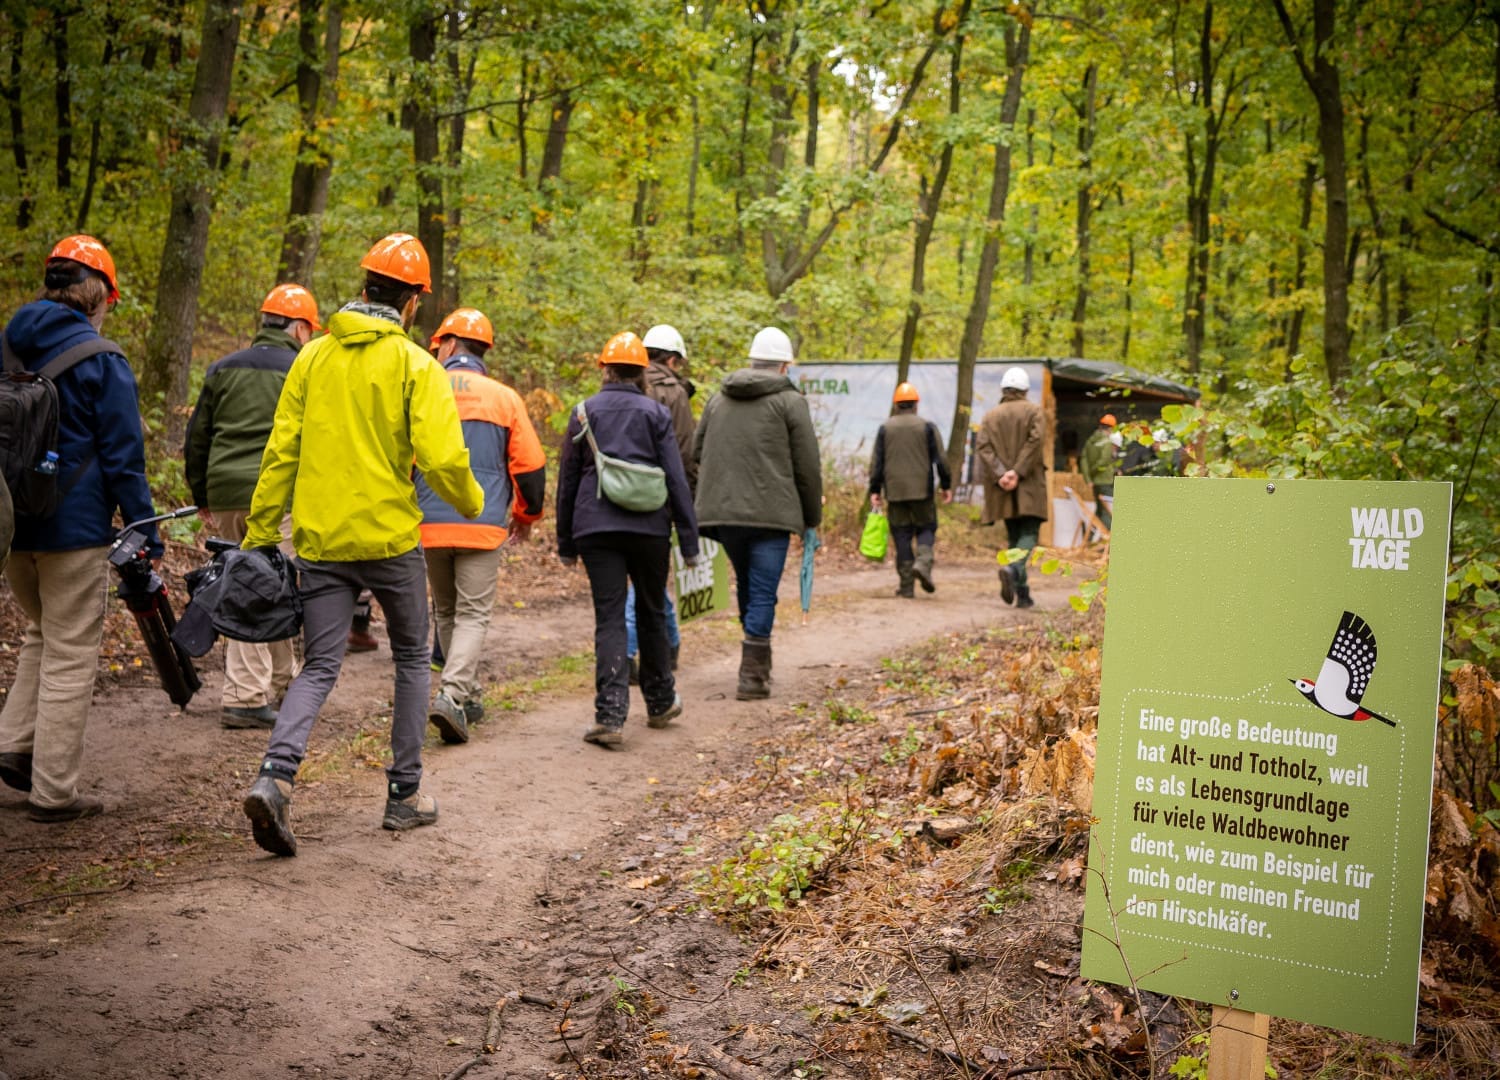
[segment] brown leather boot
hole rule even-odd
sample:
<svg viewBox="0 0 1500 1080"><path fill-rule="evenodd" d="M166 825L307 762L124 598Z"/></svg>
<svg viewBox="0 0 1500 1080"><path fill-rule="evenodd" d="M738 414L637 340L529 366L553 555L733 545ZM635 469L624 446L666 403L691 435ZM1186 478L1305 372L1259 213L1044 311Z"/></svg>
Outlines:
<svg viewBox="0 0 1500 1080"><path fill-rule="evenodd" d="M770 694L770 678L772 663L770 638L746 637L742 643L742 657L739 673L736 700L758 700L768 698Z"/></svg>

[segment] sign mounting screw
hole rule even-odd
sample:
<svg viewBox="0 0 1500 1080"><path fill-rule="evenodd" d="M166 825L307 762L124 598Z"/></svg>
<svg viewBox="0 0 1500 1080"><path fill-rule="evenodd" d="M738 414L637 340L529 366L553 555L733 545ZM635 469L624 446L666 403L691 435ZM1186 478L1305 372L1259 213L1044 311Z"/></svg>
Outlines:
<svg viewBox="0 0 1500 1080"><path fill-rule="evenodd" d="M1274 494L1276 490L1274 483L1268 483L1266 486L1266 494Z"/></svg>

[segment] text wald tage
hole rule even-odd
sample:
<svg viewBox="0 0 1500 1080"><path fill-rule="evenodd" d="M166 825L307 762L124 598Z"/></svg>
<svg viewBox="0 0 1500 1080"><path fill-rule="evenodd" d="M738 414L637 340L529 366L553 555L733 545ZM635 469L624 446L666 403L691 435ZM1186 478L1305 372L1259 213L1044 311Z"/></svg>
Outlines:
<svg viewBox="0 0 1500 1080"><path fill-rule="evenodd" d="M1224 776L1135 776L1137 793L1189 801L1160 807L1143 798L1133 804L1132 822L1167 829L1334 852L1347 852L1351 834L1321 827L1348 822L1351 804L1341 798L1320 796L1315 790L1324 784L1368 788L1368 766L1334 767L1326 760L1337 754L1338 734L1239 719L1234 725L1216 716L1205 719L1167 717L1148 707L1139 711L1139 729L1144 732L1178 737L1172 747L1138 738L1137 760L1143 763L1211 770ZM1137 830L1130 839L1129 852L1138 858L1167 861L1128 865L1127 885L1179 894L1144 898L1132 892L1124 914L1266 939L1271 938L1270 922L1240 908L1194 904L1195 897L1356 922L1360 917L1361 891L1369 889L1374 877L1362 864L1278 854L1272 850L1217 849L1196 839L1164 838ZM1205 752L1184 743L1194 738L1239 742L1240 750ZM1302 783L1303 791L1268 791L1257 782L1272 779ZM1225 871L1256 875L1248 880L1224 880ZM1268 822L1260 815L1267 810L1280 813L1283 820ZM1322 752L1323 761L1296 751ZM1177 866L1184 860L1194 865L1183 873ZM1211 804L1206 813L1195 804Z"/></svg>

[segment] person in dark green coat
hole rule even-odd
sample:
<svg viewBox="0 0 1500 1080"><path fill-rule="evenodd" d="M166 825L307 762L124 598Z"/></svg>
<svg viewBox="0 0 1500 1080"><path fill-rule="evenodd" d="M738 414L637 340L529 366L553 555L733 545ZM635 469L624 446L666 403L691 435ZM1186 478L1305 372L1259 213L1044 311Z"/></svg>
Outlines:
<svg viewBox="0 0 1500 1080"><path fill-rule="evenodd" d="M807 402L786 373L794 359L789 337L774 326L757 332L749 352L750 366L731 373L706 406L695 433L693 456L699 468L695 503L700 533L720 541L734 570L739 614L744 632L737 698L744 701L768 697L772 659L770 642L779 586L792 534L820 526L822 509L821 457Z"/></svg>
<svg viewBox="0 0 1500 1080"><path fill-rule="evenodd" d="M951 479L936 426L917 415L919 393L910 382L902 382L893 396L894 415L883 424L876 438L869 487L870 504L876 512L885 507L895 549L899 597L913 598L916 580L928 594L936 590L932 579L935 534L937 527L936 492L940 486L944 502L952 502Z"/></svg>
<svg viewBox="0 0 1500 1080"><path fill-rule="evenodd" d="M1112 509L1114 482L1116 471L1116 433L1117 419L1111 414L1106 414L1100 419L1098 428L1085 443L1081 456L1080 469L1084 479L1093 490L1097 507L1097 516L1106 529L1112 528Z"/></svg>
<svg viewBox="0 0 1500 1080"><path fill-rule="evenodd" d="M261 305L261 325L249 347L222 358L210 366L189 424L184 451L186 477L202 518L212 534L229 540L242 541L266 443L270 434L282 387L299 351L320 328L315 298L300 285L286 284L275 287ZM275 724L275 704L300 669L293 640L259 644L228 640L226 647L221 723L227 728L268 728ZM289 555L290 532L283 526Z"/></svg>

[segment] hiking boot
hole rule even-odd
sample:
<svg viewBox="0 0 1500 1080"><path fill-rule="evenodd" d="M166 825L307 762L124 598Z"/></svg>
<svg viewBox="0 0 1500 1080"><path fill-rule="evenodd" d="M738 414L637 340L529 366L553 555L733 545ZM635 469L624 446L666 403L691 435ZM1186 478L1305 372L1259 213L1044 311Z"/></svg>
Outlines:
<svg viewBox="0 0 1500 1080"><path fill-rule="evenodd" d="M999 568L999 576L1001 595L1002 600L1007 604L1014 604L1016 597L1016 587L1012 570L1007 564Z"/></svg>
<svg viewBox="0 0 1500 1080"><path fill-rule="evenodd" d="M736 695L737 700L761 700L769 697L772 660L772 652L769 638L746 637L742 643L742 655Z"/></svg>
<svg viewBox="0 0 1500 1080"><path fill-rule="evenodd" d="M434 798L419 791L403 799L388 796L381 826L386 830L403 831L434 824L438 819L438 805Z"/></svg>
<svg viewBox="0 0 1500 1080"><path fill-rule="evenodd" d="M635 655L628 657L628 684L631 686L640 686L640 671L638 659Z"/></svg>
<svg viewBox="0 0 1500 1080"><path fill-rule="evenodd" d="M434 699L429 709L429 721L436 726L443 742L450 745L466 743L470 738L464 709L446 693L440 692Z"/></svg>
<svg viewBox="0 0 1500 1080"><path fill-rule="evenodd" d="M654 729L662 729L670 726L672 720L680 716L683 711L683 705L680 695L674 694L673 703L660 713L648 713L647 726Z"/></svg>
<svg viewBox="0 0 1500 1080"><path fill-rule="evenodd" d="M485 711L483 702L477 698L471 698L462 703L462 707L465 723L470 726L476 725L484 719Z"/></svg>
<svg viewBox="0 0 1500 1080"><path fill-rule="evenodd" d="M367 631L362 631L351 629L347 639L347 650L352 653L359 653L376 651L379 647L378 640Z"/></svg>
<svg viewBox="0 0 1500 1080"><path fill-rule="evenodd" d="M606 748L614 748L623 743L622 725L611 725L596 723L583 736L584 741Z"/></svg>
<svg viewBox="0 0 1500 1080"><path fill-rule="evenodd" d="M932 574L934 559L934 553L932 545L918 545L917 550L917 556L912 568L914 576L925 592L930 593L935 592L935 585L932 579Z"/></svg>
<svg viewBox="0 0 1500 1080"><path fill-rule="evenodd" d="M907 598L914 598L914 579L912 563L897 563L896 567L898 575L898 587L895 593L896 597Z"/></svg>
<svg viewBox="0 0 1500 1080"><path fill-rule="evenodd" d="M224 707L221 711L221 726L226 729L273 729L277 718L277 712L269 704L255 707Z"/></svg>
<svg viewBox="0 0 1500 1080"><path fill-rule="evenodd" d="M268 772L264 772L259 775L243 803L243 809L251 824L253 837L258 846L273 854L290 857L296 854L296 840L289 823L289 810L293 785L290 781L279 778Z"/></svg>
<svg viewBox="0 0 1500 1080"><path fill-rule="evenodd" d="M33 755L28 752L0 752L0 782L14 789L22 791L30 791L32 787L31 771L32 772Z"/></svg>
<svg viewBox="0 0 1500 1080"><path fill-rule="evenodd" d="M71 803L56 807L42 807L28 801L28 816L33 822L48 823L62 823L99 815L104 812L104 806L101 800L90 796L77 795Z"/></svg>
<svg viewBox="0 0 1500 1080"><path fill-rule="evenodd" d="M1035 606L1035 602L1032 598L1029 585L1019 585L1015 587L1016 595L1016 601L1015 606L1019 609L1031 608Z"/></svg>

